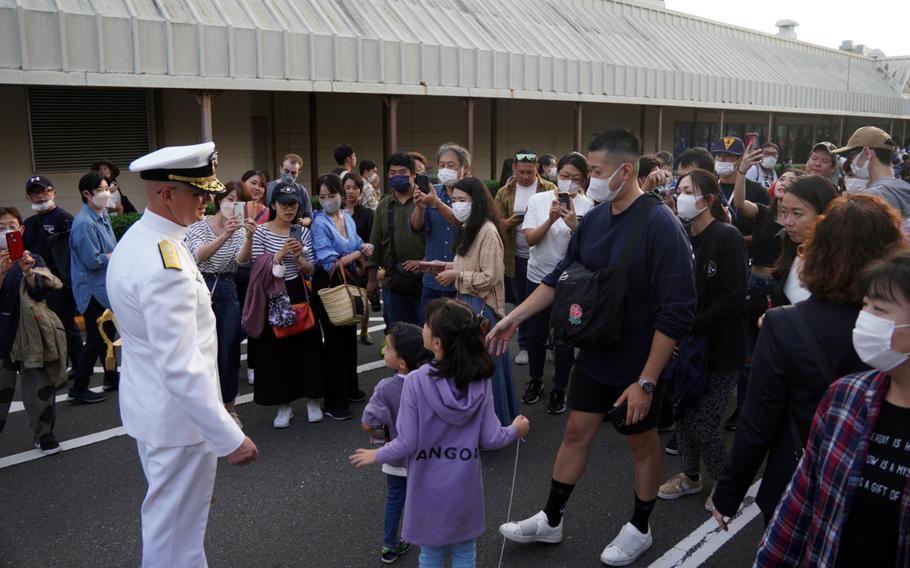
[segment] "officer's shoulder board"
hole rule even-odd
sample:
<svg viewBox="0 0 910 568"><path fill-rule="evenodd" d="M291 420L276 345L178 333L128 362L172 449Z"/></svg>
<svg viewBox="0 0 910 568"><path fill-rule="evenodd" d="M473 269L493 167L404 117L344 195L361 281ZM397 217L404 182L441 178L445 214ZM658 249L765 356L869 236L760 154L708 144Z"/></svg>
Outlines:
<svg viewBox="0 0 910 568"><path fill-rule="evenodd" d="M165 269L173 269L178 271L183 269L181 261L175 244L169 240L163 240L158 243L159 252Z"/></svg>

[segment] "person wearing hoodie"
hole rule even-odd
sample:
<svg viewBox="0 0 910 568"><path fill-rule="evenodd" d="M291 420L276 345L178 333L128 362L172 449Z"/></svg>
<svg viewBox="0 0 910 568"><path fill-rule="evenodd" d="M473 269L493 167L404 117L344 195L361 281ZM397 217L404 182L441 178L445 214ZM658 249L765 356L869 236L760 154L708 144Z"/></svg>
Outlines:
<svg viewBox="0 0 910 568"><path fill-rule="evenodd" d="M432 359L433 355L423 344L422 329L414 324L399 322L392 325L386 337L386 348L384 352L384 361L386 366L396 371L395 375L380 381L374 389L373 394L363 411L362 428L371 433L371 445L383 445L397 437L396 427L406 375ZM383 464L382 469L387 481L387 491L384 521L384 537L380 555L382 562L390 564L410 549L410 543L399 539L399 527L404 507L407 482L407 470L403 459L397 462Z"/></svg>
<svg viewBox="0 0 910 568"><path fill-rule="evenodd" d="M865 126L855 131L845 146L833 151L849 160L851 176L857 180L865 180L867 183L862 193L879 196L895 208L905 221L910 217L910 184L900 179L895 178L891 165L891 157L897 149L897 145L888 133L873 126Z"/></svg>
<svg viewBox="0 0 910 568"><path fill-rule="evenodd" d="M453 568L475 567L476 539L485 532L484 503L480 449L500 449L528 433L530 426L528 419L518 415L509 427L501 426L494 410L490 377L496 367L483 342L485 319L464 303L442 297L430 303L423 333L424 346L433 352L434 360L408 375L405 380L397 423L398 437L378 450L359 449L348 459L357 467L377 463L384 464L407 458L408 479L402 539L421 546L420 568L443 567L446 555L451 555Z"/></svg>

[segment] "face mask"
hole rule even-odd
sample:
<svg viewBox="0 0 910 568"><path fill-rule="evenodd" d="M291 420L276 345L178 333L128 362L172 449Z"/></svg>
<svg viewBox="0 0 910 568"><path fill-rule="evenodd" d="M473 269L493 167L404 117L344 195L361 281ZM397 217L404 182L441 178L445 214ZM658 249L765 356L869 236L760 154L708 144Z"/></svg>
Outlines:
<svg viewBox="0 0 910 568"><path fill-rule="evenodd" d="M869 163L872 159L866 159L865 163L860 167L857 163L863 158L864 150L855 157L853 159L850 166L853 177L860 180L868 180L870 176L869 169Z"/></svg>
<svg viewBox="0 0 910 568"><path fill-rule="evenodd" d="M396 175L389 178L389 183L393 190L400 193L406 193L409 189L411 184L409 175Z"/></svg>
<svg viewBox="0 0 910 568"><path fill-rule="evenodd" d="M333 214L337 212L340 208L341 204L339 198L331 198L327 199L320 199L319 202L325 212L329 214Z"/></svg>
<svg viewBox="0 0 910 568"><path fill-rule="evenodd" d="M54 200L50 200L42 203L31 203L31 209L37 212L44 212L54 208L55 204Z"/></svg>
<svg viewBox="0 0 910 568"><path fill-rule="evenodd" d="M707 206L700 208L696 207L696 203L699 198L698 196L687 194L680 194L677 199L677 210L680 218L685 221L690 221L707 209Z"/></svg>
<svg viewBox="0 0 910 568"><path fill-rule="evenodd" d="M860 179L851 177L845 180L845 185L847 193L859 193L865 190L868 184L868 180L864 179Z"/></svg>
<svg viewBox="0 0 910 568"><path fill-rule="evenodd" d="M452 183L458 180L458 171L453 169L443 168L438 171L437 176L441 184L447 184Z"/></svg>
<svg viewBox="0 0 910 568"><path fill-rule="evenodd" d="M734 173L736 165L734 162L715 162L715 170L716 174L720 177L725 177L730 175Z"/></svg>
<svg viewBox="0 0 910 568"><path fill-rule="evenodd" d="M776 166L777 162L777 158L769 156L762 159L761 164L761 168L768 170L772 169Z"/></svg>
<svg viewBox="0 0 910 568"><path fill-rule="evenodd" d="M452 206L454 216L458 219L459 222L464 223L467 221L470 216L472 205L472 203L468 202L455 202Z"/></svg>
<svg viewBox="0 0 910 568"><path fill-rule="evenodd" d="M548 176L551 181L552 181L556 180L558 176L558 172L557 168L553 167L548 170Z"/></svg>
<svg viewBox="0 0 910 568"><path fill-rule="evenodd" d="M106 208L110 201L111 195L110 191L105 190L94 194L91 198L91 202L98 208Z"/></svg>
<svg viewBox="0 0 910 568"><path fill-rule="evenodd" d="M286 172L282 174L281 179L284 183L290 184L294 184L296 180L296 176L288 172Z"/></svg>
<svg viewBox="0 0 910 568"><path fill-rule="evenodd" d="M853 333L853 343L856 353L863 362L875 369L885 372L889 371L905 362L910 354L896 352L891 347L892 336L896 328L910 328L910 324L897 325L891 321L866 311L860 311Z"/></svg>
<svg viewBox="0 0 910 568"><path fill-rule="evenodd" d="M559 179L557 183L558 187L560 193L568 193L573 195L577 193L580 187L580 186L571 180L567 180Z"/></svg>
<svg viewBox="0 0 910 568"><path fill-rule="evenodd" d="M609 177L604 179L592 177L589 182L589 186L587 190L587 196L600 203L611 202L617 197L623 186L613 191L610 186L612 180L621 170L621 165Z"/></svg>

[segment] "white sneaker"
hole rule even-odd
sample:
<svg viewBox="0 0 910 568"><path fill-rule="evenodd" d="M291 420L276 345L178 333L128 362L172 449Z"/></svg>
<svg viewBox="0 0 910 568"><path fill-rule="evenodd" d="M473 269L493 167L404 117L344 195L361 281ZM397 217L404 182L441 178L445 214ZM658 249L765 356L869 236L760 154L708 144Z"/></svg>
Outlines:
<svg viewBox="0 0 910 568"><path fill-rule="evenodd" d="M308 420L310 423L314 423L322 421L324 417L323 413L318 400L313 399L309 399L307 403L307 408Z"/></svg>
<svg viewBox="0 0 910 568"><path fill-rule="evenodd" d="M505 523L500 526L499 531L505 538L511 541L521 543L541 542L546 543L558 543L562 542L563 524L562 518L556 527L552 527L548 524L547 515L543 510L531 517L522 521Z"/></svg>
<svg viewBox="0 0 910 568"><path fill-rule="evenodd" d="M636 560L652 545L653 541L649 526L648 534L642 534L632 523L626 523L617 536L603 551L600 557L601 562L610 566L624 566L630 564Z"/></svg>
<svg viewBox="0 0 910 568"><path fill-rule="evenodd" d="M248 384L253 385L255 381L254 373L254 369L248 369L247 372L247 378Z"/></svg>
<svg viewBox="0 0 910 568"><path fill-rule="evenodd" d="M528 356L528 352L523 349L519 351L514 360L515 364L520 365L527 365L529 360Z"/></svg>
<svg viewBox="0 0 910 568"><path fill-rule="evenodd" d="M273 422L274 428L285 428L289 427L290 421L293 416L292 408L288 405L283 405L278 408L276 416Z"/></svg>

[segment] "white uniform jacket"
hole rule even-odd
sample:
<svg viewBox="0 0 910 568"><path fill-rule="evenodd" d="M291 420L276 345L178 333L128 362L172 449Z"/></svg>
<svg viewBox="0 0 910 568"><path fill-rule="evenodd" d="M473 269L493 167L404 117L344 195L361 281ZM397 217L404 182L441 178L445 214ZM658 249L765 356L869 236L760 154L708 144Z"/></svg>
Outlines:
<svg viewBox="0 0 910 568"><path fill-rule="evenodd" d="M185 228L147 210L141 219L130 228L114 251L108 267L106 284L113 311L118 323L123 343L119 402L122 422L129 435L152 446L169 447L194 445L205 441L217 456L226 456L241 445L244 435L225 409L221 400L217 363L216 321L211 306L211 296L195 261L184 244Z"/></svg>

